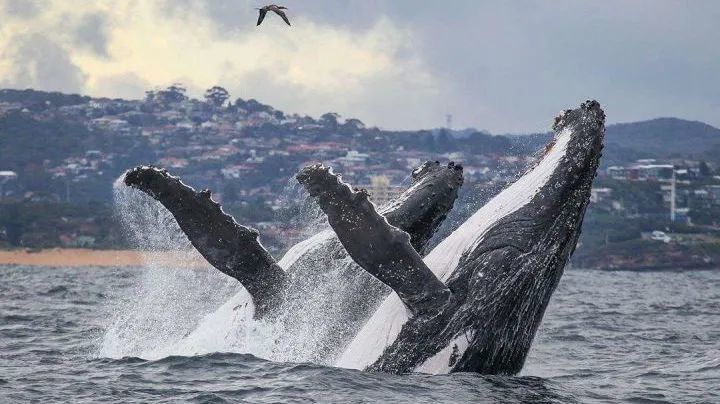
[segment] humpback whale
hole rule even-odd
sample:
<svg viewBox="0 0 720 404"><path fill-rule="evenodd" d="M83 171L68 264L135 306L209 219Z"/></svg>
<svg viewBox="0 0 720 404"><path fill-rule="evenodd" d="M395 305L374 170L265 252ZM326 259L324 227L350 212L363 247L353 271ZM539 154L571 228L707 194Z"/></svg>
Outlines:
<svg viewBox="0 0 720 404"><path fill-rule="evenodd" d="M352 188L328 167L319 164L304 168L296 177L326 214L330 229L296 245L277 263L258 241L258 232L239 224L214 202L209 191L197 192L163 170L152 167L139 167L126 173L125 183L154 197L170 211L195 248L218 270L240 281L246 289L255 320L281 322L289 335L301 328L324 326L304 349L311 351L291 358L371 371L442 373L466 371L490 374L514 374L520 371L551 296L576 245L603 145L605 115L597 101L588 101L576 109L563 111L554 124L555 137L535 166L479 210L426 255L427 243L452 207L462 182L462 166L429 162L413 172L413 184L401 197L386 207L378 208L369 200L366 191ZM308 285L321 292L318 300L307 296ZM291 344L277 349L292 349ZM330 282L327 273L335 273Z"/></svg>
<svg viewBox="0 0 720 404"><path fill-rule="evenodd" d="M330 224L353 259L362 267L396 291L386 299L345 350L336 364L342 367L400 373L409 372L442 373L465 371L489 374L514 374L520 371L551 296L576 245L603 147L605 115L597 101L588 101L577 109L563 111L554 124L555 137L542 160L531 170L479 210L423 259L412 249L406 233L387 222L374 208L364 193L354 191L326 167L319 165L304 168L298 177L328 216Z"/></svg>
<svg viewBox="0 0 720 404"><path fill-rule="evenodd" d="M232 307L250 303L255 319L270 317L272 321L283 322L285 332L308 336L285 346L281 350L302 352L294 357L319 363L331 363L349 339L353 337L391 289L361 269L350 259L332 230L326 230L291 247L280 261L276 262L258 240L258 232L239 224L212 199L209 190L197 192L163 169L147 166L141 166L128 171L124 178L124 183L149 195L161 203L173 216L196 250L215 268L240 282L251 297L248 303L245 296L237 296ZM409 234L414 248L421 252L425 251L428 242L452 208L463 182L462 166L453 164L442 165L436 161L429 161L412 171L410 187L380 211L391 223ZM294 313L305 313L300 317Z"/></svg>

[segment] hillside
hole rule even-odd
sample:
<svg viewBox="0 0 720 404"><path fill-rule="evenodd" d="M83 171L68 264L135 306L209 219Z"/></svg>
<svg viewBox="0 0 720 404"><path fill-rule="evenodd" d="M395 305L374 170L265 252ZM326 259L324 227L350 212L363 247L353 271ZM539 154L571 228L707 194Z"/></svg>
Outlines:
<svg viewBox="0 0 720 404"><path fill-rule="evenodd" d="M673 118L660 118L652 120L632 123L615 124L608 127L606 141L608 145L613 144L625 149L634 150L649 157L671 158L676 157L684 157L703 158L708 156L708 151L720 146L720 130L704 123Z"/></svg>
<svg viewBox="0 0 720 404"><path fill-rule="evenodd" d="M438 129L411 131L386 131L330 112L316 118L286 113L252 99L232 98L219 86L208 90L204 99L191 99L179 85L162 90L150 91L143 100L104 99L27 90L0 90L0 171L13 171L0 182L0 247L70 247L123 248L125 243L112 222L112 184L124 170L138 164L152 164L165 167L197 189L212 188L214 197L240 222L262 229L264 244L279 252L298 236L297 226L287 220L298 207L288 204L294 182L287 180L302 167L319 160L334 167L349 182L368 189L388 181L393 192L408 184L410 172L425 160L462 162L466 181L448 223L458 223L509 183L535 161L534 155L548 143L550 134L501 136L473 130L457 131ZM667 118L610 126L602 165L632 165L639 158L655 158L678 165L684 185L678 191L678 202L692 222L701 227L674 229L678 233L719 228L720 197L716 191L720 151L720 130L701 123ZM590 246L640 241L645 233L671 226L660 185L601 178L598 187L611 189L589 210L582 243L589 250L578 255L587 266L595 266L603 252ZM618 250L616 259L626 261L623 250ZM683 249L680 254L694 254L693 249ZM655 265L646 259L637 265ZM701 160L715 163L701 166Z"/></svg>
<svg viewBox="0 0 720 404"><path fill-rule="evenodd" d="M45 109L51 106L58 107L85 104L91 101L91 97L74 94L65 94L57 92L52 92L38 91L30 89L23 90L7 89L0 89L0 102L13 103L20 103L26 108L32 111L37 110Z"/></svg>
<svg viewBox="0 0 720 404"><path fill-rule="evenodd" d="M720 163L720 129L701 122L691 121L674 118L659 118L654 120L608 125L606 131L606 145L603 157L603 166L627 163L638 159L647 158L665 159L670 158L681 158L697 160L704 160ZM519 151L528 153L540 148L552 138L550 132L541 134L521 135L511 136L514 148Z"/></svg>

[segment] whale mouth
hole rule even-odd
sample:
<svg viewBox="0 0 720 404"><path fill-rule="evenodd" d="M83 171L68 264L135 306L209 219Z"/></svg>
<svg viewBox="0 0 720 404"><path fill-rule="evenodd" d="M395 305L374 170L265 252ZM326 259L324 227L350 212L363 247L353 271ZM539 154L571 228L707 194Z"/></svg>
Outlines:
<svg viewBox="0 0 720 404"><path fill-rule="evenodd" d="M520 371L550 299L577 244L593 181L596 175L603 146L605 114L596 101L587 101L578 108L564 111L556 120L554 127L556 133L542 160L518 182L496 197L501 203L508 203L502 193L515 197L528 196L526 202L494 221L466 252L448 277L446 283L464 299L464 307L458 311L474 314L459 315L454 331L445 337L449 347L459 347L452 356L447 349L427 359L416 369L432 373L463 370L476 372L513 374Z"/></svg>

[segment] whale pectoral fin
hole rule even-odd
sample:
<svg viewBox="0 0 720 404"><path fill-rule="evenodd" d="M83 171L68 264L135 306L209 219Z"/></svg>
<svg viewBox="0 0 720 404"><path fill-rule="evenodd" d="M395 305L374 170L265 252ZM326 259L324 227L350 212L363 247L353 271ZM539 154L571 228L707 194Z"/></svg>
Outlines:
<svg viewBox="0 0 720 404"><path fill-rule="evenodd" d="M321 208L327 216L330 224L348 253L356 263L372 275L393 289L413 315L436 314L444 310L452 298L452 294L445 284L434 275L411 244L409 235L401 230L390 225L384 216L378 213L364 190L354 191L327 167L319 164L304 168L297 176L298 181L308 190L311 196L316 197Z"/></svg>
<svg viewBox="0 0 720 404"><path fill-rule="evenodd" d="M213 201L209 191L197 192L163 170L151 167L138 167L126 173L124 181L126 185L142 191L157 200L172 213L177 222L192 244L209 263L223 273L236 279L245 287L253 298L256 308L256 316L262 316L264 312L279 303L280 296L285 287L287 275L275 262L273 258L258 241L258 233L254 230L238 224L231 216L223 212L219 204Z"/></svg>

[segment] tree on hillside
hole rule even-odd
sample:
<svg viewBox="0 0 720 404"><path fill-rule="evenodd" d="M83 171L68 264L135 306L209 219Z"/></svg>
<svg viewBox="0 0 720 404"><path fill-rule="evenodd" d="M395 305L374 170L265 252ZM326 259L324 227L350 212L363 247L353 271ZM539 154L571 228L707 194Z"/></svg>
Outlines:
<svg viewBox="0 0 720 404"><path fill-rule="evenodd" d="M706 161L701 161L699 164L699 175L702 177L708 177L712 175L711 169L710 169Z"/></svg>
<svg viewBox="0 0 720 404"><path fill-rule="evenodd" d="M173 103L177 103L185 101L189 98L185 95L187 91L185 87L180 84L173 84L166 89L156 92L155 97L159 102L167 104Z"/></svg>
<svg viewBox="0 0 720 404"><path fill-rule="evenodd" d="M406 146L407 149L412 149L417 147L427 152L435 153L436 149L435 137L431 132L426 130L422 130L417 133L418 141L416 142L413 140L409 142Z"/></svg>
<svg viewBox="0 0 720 404"><path fill-rule="evenodd" d="M230 97L229 92L224 88L219 86L215 86L205 91L204 97L207 103L212 105L216 108L221 108Z"/></svg>
<svg viewBox="0 0 720 404"><path fill-rule="evenodd" d="M365 129L366 125L360 120L355 118L350 118L345 121L343 125L344 127L351 128L355 130L360 130Z"/></svg>
<svg viewBox="0 0 720 404"><path fill-rule="evenodd" d="M366 126L363 122L358 119L352 118L346 120L343 124L339 126L339 130L340 134L348 136L354 135L360 131L364 130Z"/></svg>
<svg viewBox="0 0 720 404"><path fill-rule="evenodd" d="M438 134L436 141L436 152L444 152L453 151L453 139L450 134L448 130L444 129L441 129Z"/></svg>
<svg viewBox="0 0 720 404"><path fill-rule="evenodd" d="M145 100L147 103L151 103L155 101L156 99L156 92L152 90L149 90L145 92Z"/></svg>
<svg viewBox="0 0 720 404"><path fill-rule="evenodd" d="M261 103L254 99L249 99L251 100L246 101L244 107L244 109L249 112L247 113L262 112L266 112L270 113L272 109L272 108L268 106Z"/></svg>
<svg viewBox="0 0 720 404"><path fill-rule="evenodd" d="M478 131L471 134L468 138L463 141L465 150L475 154L492 153L508 153L511 147L511 142L506 136L495 136Z"/></svg>
<svg viewBox="0 0 720 404"><path fill-rule="evenodd" d="M338 122L340 115L333 112L323 114L320 118L320 124L334 132L338 130Z"/></svg>

